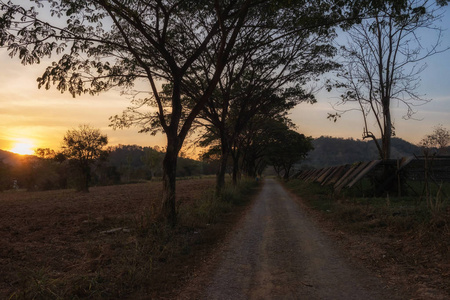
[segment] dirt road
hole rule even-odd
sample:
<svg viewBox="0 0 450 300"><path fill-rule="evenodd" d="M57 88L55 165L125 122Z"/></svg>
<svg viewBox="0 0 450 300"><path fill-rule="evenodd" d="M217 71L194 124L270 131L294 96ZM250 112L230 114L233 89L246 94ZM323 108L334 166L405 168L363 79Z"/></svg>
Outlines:
<svg viewBox="0 0 450 300"><path fill-rule="evenodd" d="M334 245L314 224L298 204L276 180L266 179L263 187L252 207L244 217L237 229L229 238L216 258L214 270L209 271L201 286L202 292L194 298L207 299L365 299L393 299L398 298L389 291L377 277L370 276L366 270L357 266L344 256Z"/></svg>

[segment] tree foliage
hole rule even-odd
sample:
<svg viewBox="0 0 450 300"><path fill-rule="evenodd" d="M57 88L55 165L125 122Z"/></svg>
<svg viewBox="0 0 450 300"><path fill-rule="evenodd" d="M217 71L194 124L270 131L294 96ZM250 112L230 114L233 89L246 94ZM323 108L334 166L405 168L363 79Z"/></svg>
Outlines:
<svg viewBox="0 0 450 300"><path fill-rule="evenodd" d="M107 145L108 141L107 136L102 134L99 129L96 129L88 125L80 125L78 128L69 130L67 132L63 139L62 154L73 163L79 173L80 177L77 188L81 191L88 192L89 188L90 174L92 163L101 158L105 157L107 153L103 148Z"/></svg>
<svg viewBox="0 0 450 300"><path fill-rule="evenodd" d="M283 179L288 180L292 170L295 164L298 164L306 158L309 152L313 150L314 148L312 144L312 137L308 137L286 127L280 127L276 130L274 130L274 140L270 143L268 153L268 162L272 165L279 176L283 174Z"/></svg>
<svg viewBox="0 0 450 300"><path fill-rule="evenodd" d="M42 57L49 56L55 52L61 54L60 59L52 64L38 80L40 87L50 88L53 84L60 90L70 92L73 96L85 93L95 94L117 86L130 92L136 82L144 85L144 92L155 107L157 113L152 113L142 122L153 122L155 117L163 129L168 141L163 167L164 200L161 210L170 223L175 224L175 180L177 156L193 121L216 84L249 10L255 3L249 0L243 1L175 1L171 0L157 1L124 1L85 0L79 1L35 0L37 7L25 8L10 1L1 3L3 14L0 20L0 45L7 45L11 56L19 56L23 64L38 63ZM188 111L183 110L181 91L183 82L195 74L199 56L208 48L214 48L213 78L207 83L206 92L192 109ZM165 96L160 94L158 81L171 82L169 106L164 102ZM53 22L38 17L41 11L49 11L52 17L58 17L64 22ZM124 118L119 122L118 127L128 126L137 120ZM138 90L134 93L140 95L142 91ZM187 117L182 121L182 115Z"/></svg>
<svg viewBox="0 0 450 300"><path fill-rule="evenodd" d="M441 124L435 126L432 133L425 136L420 142L420 146L428 151L432 149L436 149L437 153L442 154L449 153L448 149L450 144L450 131Z"/></svg>
<svg viewBox="0 0 450 300"><path fill-rule="evenodd" d="M85 93L94 94L116 87L135 96L130 109L120 116L113 117L114 125L118 128L137 125L145 132L151 132L161 127L167 138L166 153L163 162L163 199L161 213L172 225L176 223L175 182L178 155L195 119L213 93L230 58L241 53L234 50L240 39L246 40L244 52L260 56L259 50L269 45L284 48L277 53L290 52L294 37L303 31L314 29L321 35L331 26L341 23L347 25L361 18L365 12L385 2L393 4L406 1L392 1L290 0L221 0L160 0L156 1L138 0L121 1L117 0L33 0L34 6L24 6L21 1L0 1L2 13L0 19L0 46L7 47L11 56L18 56L23 64L39 63L42 59L57 54L57 58L38 79L39 87L49 88L53 85L62 92L68 92L75 96ZM153 108L149 111L138 110L148 104ZM192 91L196 91L195 97L182 97ZM312 52L304 51L306 62ZM294 72L297 67L293 66L286 70ZM161 82L167 85L167 89L160 88ZM313 52L322 49L312 48Z"/></svg>
<svg viewBox="0 0 450 300"><path fill-rule="evenodd" d="M324 24L311 27L305 22L313 11L312 7L305 6L297 9L297 30L296 34L285 36L289 24L277 27L262 26L260 30L256 32L251 28L245 28L241 33L241 38L237 41L231 57L227 63L216 89L206 103L205 107L199 115L201 125L206 127L208 132L204 145L211 137L211 133L215 134L220 144L221 161L217 179L218 192L224 184L224 178L230 153L235 161L240 160L240 152L243 148L237 144L243 141L240 137L247 128L247 124L257 115L264 115L268 118L275 118L283 114L300 102L316 102L312 92L313 88L308 87L318 76L332 69L337 65L330 60L336 50L330 43L334 35L334 30L329 26ZM208 60L204 59L205 64L202 72L198 76L200 82L204 81L208 74ZM188 97L193 98L197 97L197 85L193 84L187 91ZM259 41L262 45L255 48L255 41ZM281 18L276 22L284 22L286 19ZM234 176L234 184L237 176Z"/></svg>

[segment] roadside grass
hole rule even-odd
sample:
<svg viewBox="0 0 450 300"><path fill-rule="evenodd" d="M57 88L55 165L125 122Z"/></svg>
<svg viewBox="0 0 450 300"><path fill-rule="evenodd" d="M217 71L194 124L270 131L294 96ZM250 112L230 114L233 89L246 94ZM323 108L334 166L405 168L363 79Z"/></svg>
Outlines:
<svg viewBox="0 0 450 300"><path fill-rule="evenodd" d="M223 189L220 195L216 195L214 187L205 191L202 197L195 199L195 201L186 205L181 205L179 208L179 214L180 226L183 226L187 228L201 228L220 221L223 215L232 211L234 207L248 204L248 202L257 184L254 180L247 179L243 179L237 187L235 187L228 183Z"/></svg>
<svg viewBox="0 0 450 300"><path fill-rule="evenodd" d="M9 299L122 299L161 298L171 294L173 288L180 286L222 238L238 218L240 212L249 202L257 188L257 183L251 180L243 180L238 187L227 186L221 196L215 196L213 188L203 191L201 195L179 205L178 210L179 223L173 228L157 222L155 207L143 208L137 213L116 217L93 218L84 223L80 233L87 242L87 246L79 260L61 270L45 266L25 269L18 275L16 291L9 295Z"/></svg>
<svg viewBox="0 0 450 300"><path fill-rule="evenodd" d="M339 240L346 236L347 241L354 244L346 248L356 249L353 254L369 264L377 273L384 272L383 276L391 276L392 282L404 277L406 288L413 290L413 295L424 290L424 286L434 289L438 288L445 294L450 295L450 237L450 205L448 195L450 195L450 184L436 185L429 195L430 199L418 195L399 197L365 197L358 188L347 191L340 195L333 195L332 190L317 183L308 183L297 179L293 179L284 185L299 196L306 205L319 213L328 223L332 231L336 233ZM408 183L416 190L422 191L423 183Z"/></svg>
<svg viewBox="0 0 450 300"><path fill-rule="evenodd" d="M416 196L394 197L389 196L383 197L365 197L356 189L346 191L341 195L334 195L330 187L324 187L317 183L313 182L306 182L296 179L284 183L288 188L301 197L310 207L322 212L330 218L349 229L357 231L369 232L378 228L383 228L392 229L396 231L407 231L435 225L449 230L450 221L444 218L448 213L450 206L449 199L445 195L450 194L450 184L446 184L440 192L436 187L431 193L437 193L433 197L431 206L424 197ZM417 183L416 189L422 188L422 183Z"/></svg>

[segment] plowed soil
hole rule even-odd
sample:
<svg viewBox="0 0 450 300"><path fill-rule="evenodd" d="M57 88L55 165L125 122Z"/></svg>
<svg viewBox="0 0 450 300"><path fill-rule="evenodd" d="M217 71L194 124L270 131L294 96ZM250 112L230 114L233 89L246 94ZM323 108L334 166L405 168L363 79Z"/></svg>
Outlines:
<svg viewBox="0 0 450 300"><path fill-rule="evenodd" d="M90 188L90 193L80 193L70 190L65 190L38 192L27 192L11 191L0 193L0 299L8 299L10 295L25 297L47 298L51 293L57 279L72 278L76 275L83 280L106 280L92 275L99 272L99 266L111 265L111 261L129 253L116 253L118 248L129 249L138 244L135 240L136 233L129 234L129 222L142 225L146 218L153 213L156 199L161 197L161 182ZM177 183L178 203L190 202L214 185L214 179L181 180ZM74 293L81 297L89 295L88 289L93 287L94 283L84 284ZM124 272L134 271L130 266L124 266ZM129 263L132 258L127 258Z"/></svg>

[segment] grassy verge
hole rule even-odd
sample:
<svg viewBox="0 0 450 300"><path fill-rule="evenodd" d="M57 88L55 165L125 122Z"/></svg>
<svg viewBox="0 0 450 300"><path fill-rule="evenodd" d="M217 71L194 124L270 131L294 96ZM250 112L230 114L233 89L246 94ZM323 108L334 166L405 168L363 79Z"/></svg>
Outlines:
<svg viewBox="0 0 450 300"><path fill-rule="evenodd" d="M438 207L429 205L425 200L422 200L418 197L385 197L381 198L367 197L358 197L356 193L350 192L343 196L338 196L333 195L331 189L327 187L323 187L316 183L310 183L298 180L291 180L285 185L295 193L303 198L306 203L311 207L321 212L330 219L351 231L360 232L372 232L381 229L397 232L405 232L428 229L435 227L435 230L446 234L450 227L450 220L447 219L449 207L448 200L441 198L432 202L439 203Z"/></svg>
<svg viewBox="0 0 450 300"><path fill-rule="evenodd" d="M187 228L202 228L221 221L224 215L232 211L236 208L247 204L258 183L253 180L244 180L236 187L229 185L225 186L221 194L216 196L214 188L204 192L203 196L185 205L180 206L179 211L179 216L180 226Z"/></svg>
<svg viewBox="0 0 450 300"><path fill-rule="evenodd" d="M429 202L417 197L392 197L378 198L360 197L356 191L349 191L346 196L333 196L332 191L315 183L308 183L298 180L293 180L285 184L288 188L301 197L302 201L315 212L319 214L325 225L353 255L366 263L370 268L393 284L401 286L414 297L434 299L450 294L450 218L450 208L448 200L437 194L434 203L439 203L438 206L430 206Z"/></svg>
<svg viewBox="0 0 450 300"><path fill-rule="evenodd" d="M75 232L77 237L72 245L64 245L64 255L53 257L54 265L50 262L22 266L16 280L11 280L11 284L15 286L14 292L9 295L9 299L148 299L170 297L174 288L183 284L226 234L238 219L242 210L248 203L257 187L255 181L244 181L238 188L227 187L219 198L214 195L213 188L202 191L182 202L179 207L179 223L174 229L155 222L155 209L151 206L141 208L134 212L115 215L96 211L85 220ZM109 204L106 200L100 207ZM123 195L133 197L129 192ZM93 203L97 200L88 199Z"/></svg>

